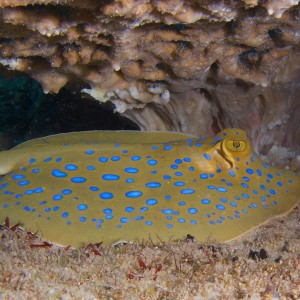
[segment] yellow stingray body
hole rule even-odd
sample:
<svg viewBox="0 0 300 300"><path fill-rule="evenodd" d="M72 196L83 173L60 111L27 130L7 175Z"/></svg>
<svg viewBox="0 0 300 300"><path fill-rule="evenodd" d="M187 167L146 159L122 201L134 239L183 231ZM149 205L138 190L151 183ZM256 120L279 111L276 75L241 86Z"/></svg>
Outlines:
<svg viewBox="0 0 300 300"><path fill-rule="evenodd" d="M206 139L180 133L164 132L123 132L97 131L60 134L28 141L10 150L0 152L0 174L4 175L0 182L0 222L8 217L11 223L21 222L23 227L38 234L45 239L56 244L77 247L84 243L103 241L105 245L121 241L140 241L150 238L154 241L161 240L165 241L185 238L188 233L200 241L213 240L219 242L231 240L269 220L287 213L296 206L300 197L300 176L294 172L268 167L254 152L245 132L239 129L233 128L224 130L214 137Z"/></svg>

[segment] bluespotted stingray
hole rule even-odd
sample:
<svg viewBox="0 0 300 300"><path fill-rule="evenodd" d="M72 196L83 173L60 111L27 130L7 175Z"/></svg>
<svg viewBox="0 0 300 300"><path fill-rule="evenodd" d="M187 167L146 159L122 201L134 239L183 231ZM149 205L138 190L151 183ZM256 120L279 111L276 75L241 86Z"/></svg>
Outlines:
<svg viewBox="0 0 300 300"><path fill-rule="evenodd" d="M189 234L201 241L213 240L219 242L231 240L273 218L287 214L295 207L300 197L300 175L289 171L272 168L261 160L254 152L245 132L239 129L231 128L223 131L211 138L201 138L180 133L164 132L131 132L94 131L60 134L28 141L10 150L0 152L0 174L4 175L0 182L0 222L8 217L11 223L21 223L23 227L56 244L77 247L84 243L102 241L107 244L123 241L140 241L150 238L154 241L165 241L183 239Z"/></svg>

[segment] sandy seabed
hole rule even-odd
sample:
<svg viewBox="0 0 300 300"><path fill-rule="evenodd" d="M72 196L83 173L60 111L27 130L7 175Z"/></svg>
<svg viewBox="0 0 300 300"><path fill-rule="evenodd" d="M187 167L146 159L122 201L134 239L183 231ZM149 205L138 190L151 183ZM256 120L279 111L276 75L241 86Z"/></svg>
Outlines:
<svg viewBox="0 0 300 300"><path fill-rule="evenodd" d="M13 231L3 227L1 231L0 254L0 299L166 299L300 299L300 205L285 217L270 222L231 242L220 244L210 242L203 244L191 240L187 241L153 244L149 241L139 244L130 244L107 247L97 244L83 247L77 250L49 246L40 239L19 230Z"/></svg>

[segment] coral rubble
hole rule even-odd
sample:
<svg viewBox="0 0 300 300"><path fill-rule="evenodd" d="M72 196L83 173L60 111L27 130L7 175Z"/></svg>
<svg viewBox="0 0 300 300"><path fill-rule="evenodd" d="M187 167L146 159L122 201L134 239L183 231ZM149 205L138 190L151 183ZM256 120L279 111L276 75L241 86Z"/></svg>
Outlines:
<svg viewBox="0 0 300 300"><path fill-rule="evenodd" d="M299 120L300 108L299 95L300 60L299 45L300 38L299 5L298 0L238 0L191 1L175 0L166 1L132 0L99 1L93 0L0 0L0 63L7 69L25 72L41 84L45 93L56 93L67 84L103 102L110 101L114 104L115 110L129 117L144 130L173 130L187 132L198 135L210 135L225 127L232 126L246 129L254 142L256 150L266 154L272 150L274 154L280 147L289 148L296 152L300 142L300 127Z"/></svg>

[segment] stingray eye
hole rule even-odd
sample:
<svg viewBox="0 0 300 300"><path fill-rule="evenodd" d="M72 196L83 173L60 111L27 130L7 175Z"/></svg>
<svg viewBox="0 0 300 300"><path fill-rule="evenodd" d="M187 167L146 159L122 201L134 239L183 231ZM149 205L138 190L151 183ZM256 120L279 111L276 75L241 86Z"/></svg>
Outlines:
<svg viewBox="0 0 300 300"><path fill-rule="evenodd" d="M238 141L234 141L233 143L233 147L237 149L240 147L240 142Z"/></svg>
<svg viewBox="0 0 300 300"><path fill-rule="evenodd" d="M226 147L229 151L234 152L244 152L247 147L247 145L245 141L241 140L227 140L226 143Z"/></svg>

